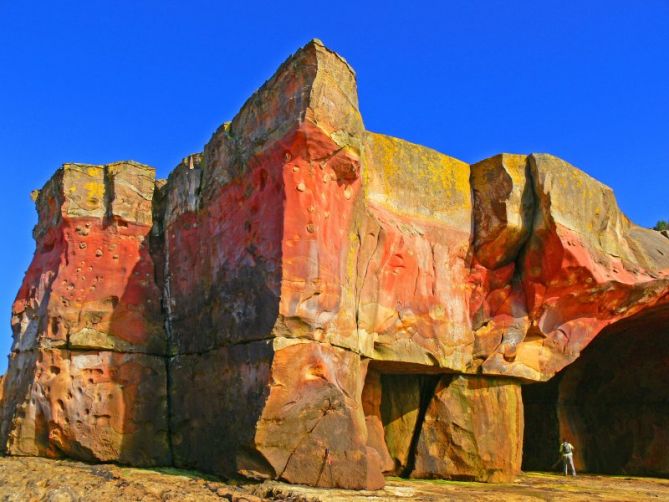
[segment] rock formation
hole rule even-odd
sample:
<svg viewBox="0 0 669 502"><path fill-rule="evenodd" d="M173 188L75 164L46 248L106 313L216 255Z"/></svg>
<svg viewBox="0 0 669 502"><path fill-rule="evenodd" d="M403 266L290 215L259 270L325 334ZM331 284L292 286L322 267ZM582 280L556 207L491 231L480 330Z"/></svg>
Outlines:
<svg viewBox="0 0 669 502"><path fill-rule="evenodd" d="M610 189L558 158L546 154L494 156L472 166L424 147L366 131L359 112L354 72L341 57L314 40L291 57L244 105L236 117L217 130L201 154L188 156L165 180L155 180L153 169L130 161L101 166L65 164L35 197L40 220L33 233L38 247L12 311L14 342L4 386L0 441L8 454L58 456L139 465L175 465L230 476L277 479L316 486L375 488L384 485L383 473L419 477L509 481L520 471L524 429L521 384L546 381L572 363L601 331L625 319L669 306L669 241L656 232L635 226L620 211Z"/></svg>
<svg viewBox="0 0 669 502"><path fill-rule="evenodd" d="M0 435L8 453L20 455L68 456L89 461L117 461L139 466L170 463L167 411L166 343L161 306L161 292L154 278L155 265L149 249L149 239L152 226L152 199L154 188L154 169L136 163L123 162L102 166L65 164L35 197L40 220L34 230L37 249L13 307L12 323L14 342L5 384L4 409Z"/></svg>

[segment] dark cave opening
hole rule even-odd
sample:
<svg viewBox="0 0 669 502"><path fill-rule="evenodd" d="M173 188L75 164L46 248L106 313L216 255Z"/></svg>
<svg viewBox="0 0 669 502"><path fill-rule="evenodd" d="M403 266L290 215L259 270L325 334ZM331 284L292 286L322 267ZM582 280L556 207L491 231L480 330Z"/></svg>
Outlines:
<svg viewBox="0 0 669 502"><path fill-rule="evenodd" d="M545 383L527 384L522 388L525 420L525 439L523 447L523 470L550 470L556 466L559 459L558 448L562 438L569 440L575 447L574 458L577 470L594 473L669 477L669 386L667 380L669 373L669 305L664 305L612 324L601 332L576 361Z"/></svg>

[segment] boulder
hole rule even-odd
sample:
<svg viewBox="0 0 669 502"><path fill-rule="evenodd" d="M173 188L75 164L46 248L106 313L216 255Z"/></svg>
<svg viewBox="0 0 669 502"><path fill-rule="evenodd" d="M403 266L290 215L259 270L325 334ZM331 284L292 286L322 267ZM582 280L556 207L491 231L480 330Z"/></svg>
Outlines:
<svg viewBox="0 0 669 502"><path fill-rule="evenodd" d="M519 382L513 380L472 376L443 376L425 413L416 448L414 469L410 476L417 478L439 478L496 482L511 482L520 471L522 456L523 426L523 409Z"/></svg>

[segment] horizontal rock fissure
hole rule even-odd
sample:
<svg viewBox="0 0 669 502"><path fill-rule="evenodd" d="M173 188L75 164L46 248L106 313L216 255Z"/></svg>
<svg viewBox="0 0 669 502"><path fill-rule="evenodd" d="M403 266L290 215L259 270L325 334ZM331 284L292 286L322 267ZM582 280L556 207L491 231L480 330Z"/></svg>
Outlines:
<svg viewBox="0 0 669 502"><path fill-rule="evenodd" d="M59 346L48 346L46 347L37 347L25 350L13 350L11 354L23 354L34 353L40 350L59 350L74 353L82 353L105 352L120 354L135 355L140 355L163 358L170 357L164 353L157 353L138 351L125 351L113 348L91 347L81 347Z"/></svg>

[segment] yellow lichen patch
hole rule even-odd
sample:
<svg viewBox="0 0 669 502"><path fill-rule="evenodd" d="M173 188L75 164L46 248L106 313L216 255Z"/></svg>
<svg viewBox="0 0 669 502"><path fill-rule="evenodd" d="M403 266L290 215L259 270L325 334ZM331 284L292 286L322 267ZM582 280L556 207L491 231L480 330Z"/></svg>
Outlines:
<svg viewBox="0 0 669 502"><path fill-rule="evenodd" d="M363 160L363 176L366 198L397 212L434 219L467 232L471 229L471 194L469 181L470 169L468 164L430 149L394 138L372 133L366 133Z"/></svg>
<svg viewBox="0 0 669 502"><path fill-rule="evenodd" d="M104 184L97 182L89 182L84 185L85 190L86 194L86 199L88 203L92 206L96 206L103 200L104 194Z"/></svg>
<svg viewBox="0 0 669 502"><path fill-rule="evenodd" d="M104 214L104 194L105 190L104 177L104 168L101 166L82 164L64 164L62 181L65 198L65 202L64 206L66 214L73 216L90 216L99 217Z"/></svg>
<svg viewBox="0 0 669 502"><path fill-rule="evenodd" d="M630 227L629 220L623 215L618 206L613 192L610 188L563 160L548 154L533 154L531 165L537 195L540 203L546 210L550 210L550 215L554 222L580 234L589 246L601 249L604 253L621 257L627 261L635 261L634 255L625 239ZM542 226L548 222L540 222Z"/></svg>

